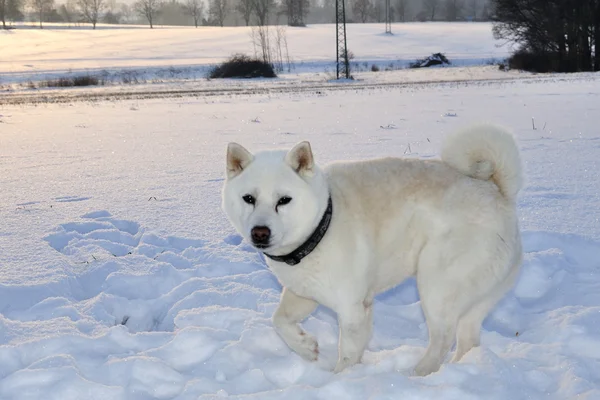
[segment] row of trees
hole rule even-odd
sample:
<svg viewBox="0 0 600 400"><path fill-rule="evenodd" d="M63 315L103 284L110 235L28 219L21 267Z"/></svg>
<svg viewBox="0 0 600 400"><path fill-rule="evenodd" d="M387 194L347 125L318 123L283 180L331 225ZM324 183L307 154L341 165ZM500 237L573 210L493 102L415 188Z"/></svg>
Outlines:
<svg viewBox="0 0 600 400"><path fill-rule="evenodd" d="M309 0L284 0L278 5L275 0L238 0L234 3L230 0L208 0L208 10L205 18L205 4L199 0L186 0L186 4L180 4L175 0L171 0L167 3L157 0L139 0L133 5L136 12L148 20L151 28L158 16L163 13L166 5L173 9L179 9L182 14L192 16L196 27L200 24L224 26L227 18L234 12L241 16L246 26L252 25L264 26L268 25L274 13L277 17L287 15L288 24L294 26L304 26L310 7Z"/></svg>
<svg viewBox="0 0 600 400"><path fill-rule="evenodd" d="M106 5L105 0L72 0L68 3L63 5L57 10L55 7L54 0L0 0L0 18L2 22L2 27L6 29L6 25L7 21L22 21L24 18L24 10L27 6L35 15L40 24L40 28L43 28L43 22L87 22L93 24L94 30L96 25L100 20ZM80 16L75 20L75 14Z"/></svg>
<svg viewBox="0 0 600 400"><path fill-rule="evenodd" d="M205 10L205 3L201 0L185 0L184 4L176 0L138 0L130 7L124 4L116 11L114 2L106 0L69 0L56 9L54 0L0 0L0 19L5 29L7 21L24 21L24 12L27 7L31 11L43 29L43 22L92 23L94 30L98 22L114 23L131 22L137 22L131 14L147 21L152 29L159 18L163 24L178 25L187 24L189 16L195 26L206 25L217 25L224 26L226 18L234 11L241 15L246 25L255 24L261 26L268 25L271 14L275 13L278 17L287 13L290 25L305 25L304 19L309 11L309 0L286 0L280 6L273 0L240 0L232 7L229 0L208 0L208 10Z"/></svg>
<svg viewBox="0 0 600 400"><path fill-rule="evenodd" d="M308 23L329 23L335 21L335 0L138 0L130 6L126 4L116 4L114 0L68 0L58 7L53 0L0 0L0 18L6 27L6 21L19 21L24 19L25 10L30 11L33 18L41 23L48 22L90 23L95 27L98 22L113 23L136 23L147 21L151 27L158 23L172 25L237 25L241 24L263 26L274 23L278 24L287 22L290 26L303 26ZM477 20L488 20L490 12L489 0L391 0L391 13L392 21L402 22L411 21L472 19ZM385 0L346 0L347 22L383 22L385 15Z"/></svg>
<svg viewBox="0 0 600 400"><path fill-rule="evenodd" d="M420 1L408 0L391 0L391 17L392 21L403 22L414 20L421 21L430 21L441 20L452 21L468 19L475 20L489 20L491 13L490 3L484 0L424 0ZM383 22L385 19L385 10L384 2L380 0L355 0L352 6L353 16L354 22Z"/></svg>
<svg viewBox="0 0 600 400"><path fill-rule="evenodd" d="M23 21L25 18L24 11L31 11L33 19L40 23L40 28L43 28L43 22L90 23L95 30L97 23L102 22L112 24L139 22L140 18L147 19L152 25L157 15L171 16L176 15L174 24L182 24L179 16L190 16L196 27L203 23L207 24L202 18L204 11L204 3L200 0L187 0L185 4L181 4L176 0L172 0L168 2L161 2L157 0L139 1L130 6L123 4L117 5L114 0L68 0L57 8L53 0L0 0L0 18L3 29L8 21Z"/></svg>
<svg viewBox="0 0 600 400"><path fill-rule="evenodd" d="M597 49L600 42L600 0L495 0L496 20L493 30L496 38L511 41L521 45L519 57L533 61L533 68L547 70L564 72L587 71L600 71L600 55Z"/></svg>

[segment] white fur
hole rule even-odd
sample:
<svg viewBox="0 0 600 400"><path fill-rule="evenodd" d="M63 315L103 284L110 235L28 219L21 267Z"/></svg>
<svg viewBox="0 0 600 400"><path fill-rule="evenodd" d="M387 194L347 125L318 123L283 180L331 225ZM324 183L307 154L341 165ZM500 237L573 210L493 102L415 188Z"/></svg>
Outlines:
<svg viewBox="0 0 600 400"><path fill-rule="evenodd" d="M314 164L309 144L298 144L291 152L273 151L250 154L237 165L245 165L244 169L226 180L223 191L223 207L235 228L250 243L250 230L255 226L269 226L273 236L271 246L263 251L276 255L287 254L302 244L318 225L330 194L333 202L333 215L329 229L317 248L294 267L267 259L270 268L284 287L280 305L273 317L274 327L290 348L310 361L318 357L318 344L298 325L319 303L337 312L340 327L339 356L335 371L339 371L360 361L372 330L372 303L374 296L397 285L410 276L416 276L421 303L429 331L429 347L415 369L415 374L424 375L437 371L456 339L457 347L453 361L457 361L473 347L478 345L481 323L488 313L512 286L520 266L522 253L515 201L522 182L519 153L512 135L497 127L481 125L452 135L443 146L442 161L391 158L333 163L321 169ZM310 156L306 174L296 170L299 145L305 158L307 146ZM293 198L289 204L276 208L277 200L284 195ZM250 193L258 200L254 205L246 204L241 198Z"/></svg>

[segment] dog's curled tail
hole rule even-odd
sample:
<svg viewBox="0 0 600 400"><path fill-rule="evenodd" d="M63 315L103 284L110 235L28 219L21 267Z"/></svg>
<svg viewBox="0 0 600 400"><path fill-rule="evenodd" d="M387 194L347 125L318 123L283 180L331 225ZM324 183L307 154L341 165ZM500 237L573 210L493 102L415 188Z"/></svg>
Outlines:
<svg viewBox="0 0 600 400"><path fill-rule="evenodd" d="M506 199L514 200L523 184L522 169L519 151L515 140L511 133L501 127L485 124L470 127L452 134L446 139L442 147L441 157L444 162L468 176L483 180L492 180Z"/></svg>

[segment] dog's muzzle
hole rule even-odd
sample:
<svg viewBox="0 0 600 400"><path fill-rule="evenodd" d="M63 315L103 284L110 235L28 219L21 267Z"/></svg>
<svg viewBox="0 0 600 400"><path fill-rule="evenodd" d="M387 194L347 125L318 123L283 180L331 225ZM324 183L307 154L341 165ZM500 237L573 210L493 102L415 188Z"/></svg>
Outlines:
<svg viewBox="0 0 600 400"><path fill-rule="evenodd" d="M251 238L254 245L259 248L263 249L269 247L271 236L271 232L269 228L265 226L254 226L251 231Z"/></svg>

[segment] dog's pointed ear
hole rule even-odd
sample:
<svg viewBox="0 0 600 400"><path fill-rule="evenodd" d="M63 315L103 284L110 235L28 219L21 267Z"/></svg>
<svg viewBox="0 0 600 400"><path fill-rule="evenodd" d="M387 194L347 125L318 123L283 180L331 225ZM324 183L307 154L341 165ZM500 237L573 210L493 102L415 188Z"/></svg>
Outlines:
<svg viewBox="0 0 600 400"><path fill-rule="evenodd" d="M285 158L286 163L300 175L303 176L312 176L314 169L314 159L310 144L308 141L304 141L295 145L287 154Z"/></svg>
<svg viewBox="0 0 600 400"><path fill-rule="evenodd" d="M227 176L229 179L234 177L238 175L253 161L254 157L251 153L242 146L234 142L230 142L227 147Z"/></svg>

